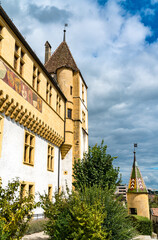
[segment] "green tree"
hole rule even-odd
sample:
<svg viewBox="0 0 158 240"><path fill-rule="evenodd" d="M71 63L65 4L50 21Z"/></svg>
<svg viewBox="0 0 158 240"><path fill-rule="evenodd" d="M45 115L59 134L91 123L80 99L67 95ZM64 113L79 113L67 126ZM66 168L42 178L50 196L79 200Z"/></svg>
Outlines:
<svg viewBox="0 0 158 240"><path fill-rule="evenodd" d="M15 239L17 240L21 239L25 232L28 226L28 223L32 216L32 210L37 206L35 205L33 196L29 196L22 198L20 192L20 183L18 179L9 182L7 187L5 188L0 187L0 239L3 240L11 240Z"/></svg>
<svg viewBox="0 0 158 240"><path fill-rule="evenodd" d="M113 160L117 158L115 157L110 157L112 156L106 153L107 147L104 143L103 140L100 146L96 145L91 148L92 147L89 147L89 151L84 156L82 160L77 160L74 162L73 171L73 175L74 179L73 186L77 189L83 189L86 185L86 187L90 187L94 185L98 185L104 188L108 186L108 189L115 189L118 184L120 183L121 179L119 176L119 168L114 168L113 165Z"/></svg>

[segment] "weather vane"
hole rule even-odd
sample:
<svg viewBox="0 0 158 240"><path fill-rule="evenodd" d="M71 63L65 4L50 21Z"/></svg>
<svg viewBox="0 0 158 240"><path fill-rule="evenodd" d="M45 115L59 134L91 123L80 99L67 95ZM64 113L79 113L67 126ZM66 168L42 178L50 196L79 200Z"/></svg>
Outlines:
<svg viewBox="0 0 158 240"><path fill-rule="evenodd" d="M134 153L135 151L136 146L137 148L137 143L134 143Z"/></svg>
<svg viewBox="0 0 158 240"><path fill-rule="evenodd" d="M65 37L66 33L66 27L68 27L68 25L69 24L65 23L63 33L64 31L63 41L65 41L66 35Z"/></svg>

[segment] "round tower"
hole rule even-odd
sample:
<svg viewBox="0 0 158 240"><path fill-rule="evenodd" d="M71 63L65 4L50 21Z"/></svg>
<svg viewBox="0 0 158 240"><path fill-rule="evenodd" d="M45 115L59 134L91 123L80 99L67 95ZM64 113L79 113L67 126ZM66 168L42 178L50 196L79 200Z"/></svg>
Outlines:
<svg viewBox="0 0 158 240"><path fill-rule="evenodd" d="M130 178L127 194L127 201L128 213L130 214L147 217L148 218L150 218L149 213L149 205L148 192L143 179L137 163L136 158L136 153L134 148L134 158L133 165ZM135 145L136 147L136 144Z"/></svg>

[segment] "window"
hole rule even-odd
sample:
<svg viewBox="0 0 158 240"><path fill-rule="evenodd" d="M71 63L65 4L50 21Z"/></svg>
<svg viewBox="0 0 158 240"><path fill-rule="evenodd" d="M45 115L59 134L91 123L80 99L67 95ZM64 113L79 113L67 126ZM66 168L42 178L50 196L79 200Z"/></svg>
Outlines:
<svg viewBox="0 0 158 240"><path fill-rule="evenodd" d="M0 36L2 33L2 28L3 28L0 24Z"/></svg>
<svg viewBox="0 0 158 240"><path fill-rule="evenodd" d="M47 170L50 171L54 171L54 147L52 145L48 144L48 148L47 163Z"/></svg>
<svg viewBox="0 0 158 240"><path fill-rule="evenodd" d="M85 128L85 114L83 110L82 113L82 127Z"/></svg>
<svg viewBox="0 0 158 240"><path fill-rule="evenodd" d="M36 92L37 90L38 94L40 90L40 73L37 67L35 66L33 66L33 74L32 85Z"/></svg>
<svg viewBox="0 0 158 240"><path fill-rule="evenodd" d="M18 55L19 49L19 47L16 43L15 45L15 51Z"/></svg>
<svg viewBox="0 0 158 240"><path fill-rule="evenodd" d="M52 199L52 185L50 183L48 186L48 196L51 201Z"/></svg>
<svg viewBox="0 0 158 240"><path fill-rule="evenodd" d="M47 80L46 94L46 98L47 104L48 102L51 106L52 104L52 87L48 81Z"/></svg>
<svg viewBox="0 0 158 240"><path fill-rule="evenodd" d="M18 57L16 56L14 56L14 68L17 70L18 61Z"/></svg>
<svg viewBox="0 0 158 240"><path fill-rule="evenodd" d="M21 181L20 188L20 194L21 198L23 198L27 196L32 196L30 195L34 196L35 192L35 188L34 183L27 182L23 181L22 183Z"/></svg>
<svg viewBox="0 0 158 240"><path fill-rule="evenodd" d="M130 208L130 214L135 215L137 215L137 209L135 208Z"/></svg>
<svg viewBox="0 0 158 240"><path fill-rule="evenodd" d="M72 89L73 89L71 85L70 87L70 95L72 95Z"/></svg>
<svg viewBox="0 0 158 240"><path fill-rule="evenodd" d="M82 84L82 99L84 102L84 84Z"/></svg>
<svg viewBox="0 0 158 240"><path fill-rule="evenodd" d="M58 114L60 114L61 106L61 99L57 93L56 106L56 110Z"/></svg>
<svg viewBox="0 0 158 240"><path fill-rule="evenodd" d="M20 61L20 74L23 75L23 69L24 63Z"/></svg>
<svg viewBox="0 0 158 240"><path fill-rule="evenodd" d="M25 60L24 59L24 53L25 52L21 51L21 59Z"/></svg>
<svg viewBox="0 0 158 240"><path fill-rule="evenodd" d="M2 36L3 28L1 24L0 27L0 42L3 38L3 34Z"/></svg>
<svg viewBox="0 0 158 240"><path fill-rule="evenodd" d="M34 163L34 158L35 142L35 136L31 134L32 133L26 131L25 133L25 137L24 152L24 159L23 163L25 164L32 165L33 167Z"/></svg>
<svg viewBox="0 0 158 240"><path fill-rule="evenodd" d="M0 155L1 157L2 143L3 131L4 119L0 114Z"/></svg>
<svg viewBox="0 0 158 240"><path fill-rule="evenodd" d="M72 119L72 109L68 109L67 116L69 119Z"/></svg>
<svg viewBox="0 0 158 240"><path fill-rule="evenodd" d="M19 72L21 76L22 74L23 76L23 68L25 63L24 61L24 57L25 53L24 52L21 48L16 42L15 44L14 59L14 66L15 70Z"/></svg>

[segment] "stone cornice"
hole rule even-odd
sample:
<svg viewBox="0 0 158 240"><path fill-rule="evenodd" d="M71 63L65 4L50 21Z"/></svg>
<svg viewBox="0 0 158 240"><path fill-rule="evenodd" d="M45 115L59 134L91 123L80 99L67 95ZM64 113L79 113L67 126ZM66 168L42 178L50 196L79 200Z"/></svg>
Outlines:
<svg viewBox="0 0 158 240"><path fill-rule="evenodd" d="M56 131L49 126L43 121L37 117L25 108L20 103L15 101L14 98L10 98L8 94L4 94L4 93L1 89L0 94L0 112L5 114L7 116L14 120L25 127L26 127L32 131L32 132L36 133L45 139L59 147L64 141L64 138L57 133L56 132Z"/></svg>

